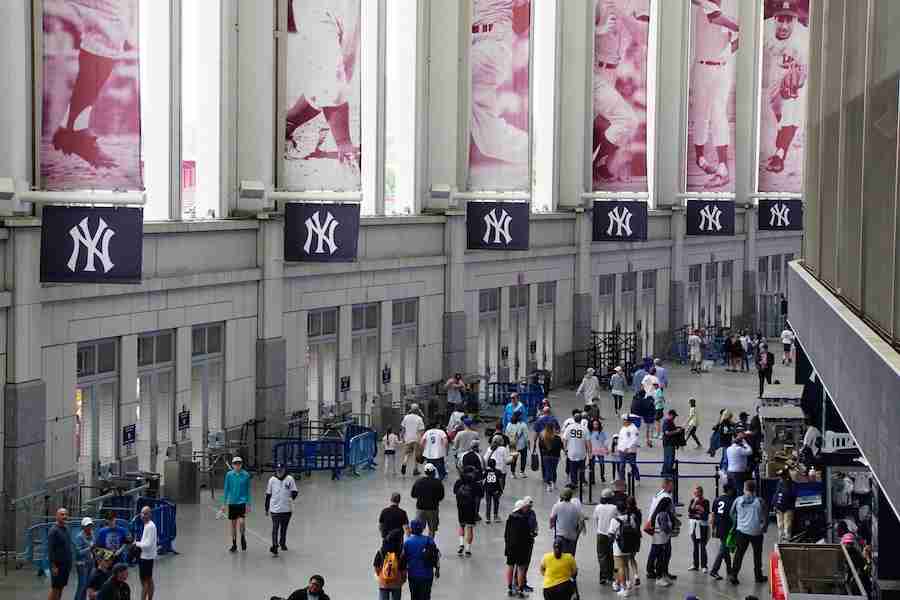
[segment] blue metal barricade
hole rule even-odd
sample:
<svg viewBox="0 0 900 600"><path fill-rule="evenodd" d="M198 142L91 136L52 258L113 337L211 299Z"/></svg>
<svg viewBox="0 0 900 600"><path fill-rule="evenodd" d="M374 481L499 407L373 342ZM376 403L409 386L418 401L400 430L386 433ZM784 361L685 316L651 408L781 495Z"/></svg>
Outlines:
<svg viewBox="0 0 900 600"><path fill-rule="evenodd" d="M339 479L341 471L346 467L346 448L344 439L326 439L322 440L302 441L295 440L278 443L273 446L273 464L283 463L289 472L310 474L314 471L331 471L333 480Z"/></svg>
<svg viewBox="0 0 900 600"><path fill-rule="evenodd" d="M349 440L346 463L351 472L355 476L360 476L357 470L360 466L369 469L374 469L375 463L374 458L377 453L377 438L374 431L369 430L360 433Z"/></svg>
<svg viewBox="0 0 900 600"><path fill-rule="evenodd" d="M145 506L151 507L152 520L157 526L157 544L159 554L176 553L173 544L177 535L176 504L166 499L148 498L138 498L136 504L138 511ZM132 520L129 528L135 540L140 540L143 532L143 523L138 512Z"/></svg>
<svg viewBox="0 0 900 600"><path fill-rule="evenodd" d="M32 564L40 577L49 574L50 566L47 553L47 543L50 529L55 526L55 522L44 522L33 525L25 530L25 539L23 556L25 561ZM68 519L66 525L72 545L73 556L76 556L75 545L75 540L81 532L81 523L82 517ZM129 521L116 519L116 525L129 529ZM99 521L94 528L99 531L101 527ZM101 525L105 526L105 522Z"/></svg>

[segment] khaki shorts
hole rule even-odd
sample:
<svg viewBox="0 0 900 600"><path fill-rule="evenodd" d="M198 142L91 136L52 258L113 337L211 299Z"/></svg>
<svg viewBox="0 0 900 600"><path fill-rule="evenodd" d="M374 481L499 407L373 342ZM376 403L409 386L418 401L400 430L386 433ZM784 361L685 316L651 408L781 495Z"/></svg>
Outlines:
<svg viewBox="0 0 900 600"><path fill-rule="evenodd" d="M424 522L428 529L430 535L434 538L439 526L439 510L416 510L416 519Z"/></svg>
<svg viewBox="0 0 900 600"><path fill-rule="evenodd" d="M631 555L626 555L620 556L616 555L614 558L614 566L616 575L620 576L627 582L629 578L629 567L633 559Z"/></svg>

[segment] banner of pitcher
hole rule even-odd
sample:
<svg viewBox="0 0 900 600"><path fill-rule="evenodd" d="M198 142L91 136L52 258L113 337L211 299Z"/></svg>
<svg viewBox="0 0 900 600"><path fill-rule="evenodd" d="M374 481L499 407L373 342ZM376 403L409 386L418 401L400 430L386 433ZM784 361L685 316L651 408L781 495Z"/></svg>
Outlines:
<svg viewBox="0 0 900 600"><path fill-rule="evenodd" d="M43 15L40 171L42 189L143 189L141 154L141 106L137 0L43 0ZM284 126L284 187L290 190L361 190L361 93L360 54L361 0L283 0L287 11L286 40L286 116ZM531 0L472 0L469 58L470 84L468 187L474 190L528 189L531 138L529 108ZM653 122L652 103L648 101L648 43L655 0L594 0L592 72L592 190L607 192L648 192L648 122ZM754 45L741 37L740 0L679 0L691 4L689 104L686 157L686 192L734 192L735 92L737 52ZM800 192L805 135L809 0L758 0L764 3L758 192Z"/></svg>

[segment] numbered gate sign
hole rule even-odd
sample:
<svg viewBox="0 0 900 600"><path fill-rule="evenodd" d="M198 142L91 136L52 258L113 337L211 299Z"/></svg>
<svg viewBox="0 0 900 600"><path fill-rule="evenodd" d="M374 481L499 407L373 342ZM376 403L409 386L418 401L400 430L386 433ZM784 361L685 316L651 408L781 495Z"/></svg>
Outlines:
<svg viewBox="0 0 900 600"><path fill-rule="evenodd" d="M136 424L131 424L123 427L122 432L122 437L123 445L127 446L135 444L136 438Z"/></svg>
<svg viewBox="0 0 900 600"><path fill-rule="evenodd" d="M388 366L386 364L382 371L382 382L385 386L391 382L391 368Z"/></svg>
<svg viewBox="0 0 900 600"><path fill-rule="evenodd" d="M178 431L187 431L190 427L190 411L185 410L178 413Z"/></svg>
<svg viewBox="0 0 900 600"><path fill-rule="evenodd" d="M346 392L350 391L351 383L351 376L342 376L340 379L340 392Z"/></svg>

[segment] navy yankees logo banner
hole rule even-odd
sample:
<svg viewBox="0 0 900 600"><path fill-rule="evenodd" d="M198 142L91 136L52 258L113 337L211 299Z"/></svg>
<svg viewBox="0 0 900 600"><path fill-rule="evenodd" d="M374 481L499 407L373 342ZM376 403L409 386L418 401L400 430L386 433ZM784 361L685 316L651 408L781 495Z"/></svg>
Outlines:
<svg viewBox="0 0 900 600"><path fill-rule="evenodd" d="M648 207L646 201L622 200L599 200L593 202L593 241L646 241L648 225Z"/></svg>
<svg viewBox="0 0 900 600"><path fill-rule="evenodd" d="M42 67L36 113L42 117L38 156L41 188L48 190L144 190L141 160L142 133L141 120L139 29L139 0L42 0Z"/></svg>
<svg viewBox="0 0 900 600"><path fill-rule="evenodd" d="M732 200L711 200L689 199L687 203L686 216L686 234L694 236L733 236L735 232L735 206Z"/></svg>
<svg viewBox="0 0 900 600"><path fill-rule="evenodd" d="M466 212L467 248L471 250L477 249L488 250L527 250L529 246L529 226L530 208L528 203L520 202L468 202Z"/></svg>
<svg viewBox="0 0 900 600"><path fill-rule="evenodd" d="M108 208L45 206L42 212L40 282L75 283L140 283L142 274L143 210L139 208Z"/></svg>
<svg viewBox="0 0 900 600"><path fill-rule="evenodd" d="M360 205L356 203L337 203L333 204L292 202L285 204L284 250L284 260L299 262L353 262L357 256L360 221Z"/></svg>
<svg viewBox="0 0 900 600"><path fill-rule="evenodd" d="M801 193L802 189L807 104L806 83L808 75L810 41L809 28L809 0L757 0L763 3L763 48L760 87L760 99L758 189L760 193L781 192Z"/></svg>
<svg viewBox="0 0 900 600"><path fill-rule="evenodd" d="M760 199L758 207L758 229L762 231L803 231L803 202L799 199Z"/></svg>

